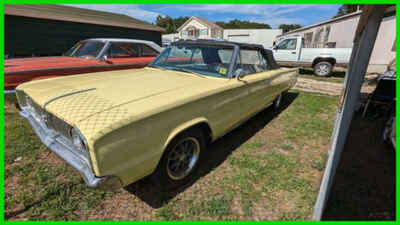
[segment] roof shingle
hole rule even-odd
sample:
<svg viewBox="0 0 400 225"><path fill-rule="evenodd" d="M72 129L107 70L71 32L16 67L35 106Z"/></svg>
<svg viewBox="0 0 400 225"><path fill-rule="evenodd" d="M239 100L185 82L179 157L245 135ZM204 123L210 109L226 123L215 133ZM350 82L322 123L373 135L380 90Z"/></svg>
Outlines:
<svg viewBox="0 0 400 225"><path fill-rule="evenodd" d="M164 32L165 29L137 19L127 16L128 15L113 13L100 11L60 5L47 5L11 4L7 4L4 8L4 14L7 15L23 16L44 19L48 19L66 21L83 23L130 28L145 30Z"/></svg>

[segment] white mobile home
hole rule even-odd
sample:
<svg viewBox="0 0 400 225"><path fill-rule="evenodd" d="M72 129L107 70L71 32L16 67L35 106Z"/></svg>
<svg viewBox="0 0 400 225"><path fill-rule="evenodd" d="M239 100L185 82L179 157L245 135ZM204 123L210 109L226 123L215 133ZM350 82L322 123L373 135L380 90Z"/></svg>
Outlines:
<svg viewBox="0 0 400 225"><path fill-rule="evenodd" d="M287 32L277 37L277 41L290 36L298 35L303 36L306 47L317 48L321 48L325 47L332 48L352 48L356 30L361 15L361 11L352 13L326 21ZM395 14L391 15L387 15L381 23L375 46L371 56L369 65L368 72L376 72L380 73L385 71L387 66L395 57L395 51L394 47L396 35L396 21Z"/></svg>
<svg viewBox="0 0 400 225"><path fill-rule="evenodd" d="M260 44L264 46L264 48L269 48L273 46L273 43L277 36L281 35L282 33L282 29L224 29L224 39L227 40L236 42L240 42L256 44Z"/></svg>

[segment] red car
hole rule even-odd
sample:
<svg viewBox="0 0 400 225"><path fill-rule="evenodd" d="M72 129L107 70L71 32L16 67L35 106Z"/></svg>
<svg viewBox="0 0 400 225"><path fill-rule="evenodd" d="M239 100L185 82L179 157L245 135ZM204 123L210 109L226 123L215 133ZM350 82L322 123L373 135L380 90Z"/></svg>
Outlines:
<svg viewBox="0 0 400 225"><path fill-rule="evenodd" d="M5 74L4 83L4 87L5 93L11 93L20 84L28 81L53 77L103 71L118 70L137 68L141 68L152 62L157 55L161 52L161 47L153 42L148 41L125 39L88 39L78 43L62 56L50 57L23 58L17 59L6 59L4 70Z"/></svg>

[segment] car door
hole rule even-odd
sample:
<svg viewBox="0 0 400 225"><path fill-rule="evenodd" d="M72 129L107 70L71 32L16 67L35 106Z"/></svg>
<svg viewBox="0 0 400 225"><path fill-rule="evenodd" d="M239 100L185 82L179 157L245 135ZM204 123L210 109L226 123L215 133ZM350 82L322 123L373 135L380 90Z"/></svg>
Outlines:
<svg viewBox="0 0 400 225"><path fill-rule="evenodd" d="M276 45L273 49L273 54L276 61L283 62L297 62L298 60L299 55L300 51L300 44L297 43L297 38L287 38L289 39L285 39Z"/></svg>
<svg viewBox="0 0 400 225"><path fill-rule="evenodd" d="M241 69L245 72L244 77L238 79L234 77L228 82L232 82L234 87L225 95L226 100L220 101L225 103L224 106L219 109L219 111L224 112L224 117L219 121L221 122L220 127L226 127L227 129L235 127L243 122L266 106L272 101L276 94L273 89L270 89L273 82L271 82L274 77L267 71L269 70L267 61L260 50L256 49L240 49L238 59L234 67L234 71Z"/></svg>
<svg viewBox="0 0 400 225"><path fill-rule="evenodd" d="M253 114L261 109L270 103L274 98L276 94L276 90L273 86L274 82L271 81L276 78L269 73L269 69L268 62L261 49L253 49L249 50L241 50L240 53L241 62L240 63L239 68L243 69L245 74L243 78L236 79L237 82L243 82L247 88L248 93L247 98L247 105L246 103L247 112L245 116L247 117Z"/></svg>

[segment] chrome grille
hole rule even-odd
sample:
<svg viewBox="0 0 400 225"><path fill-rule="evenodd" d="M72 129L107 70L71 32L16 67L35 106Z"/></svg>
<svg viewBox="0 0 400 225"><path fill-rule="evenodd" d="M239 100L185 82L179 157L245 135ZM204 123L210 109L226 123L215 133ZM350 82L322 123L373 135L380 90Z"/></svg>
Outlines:
<svg viewBox="0 0 400 225"><path fill-rule="evenodd" d="M55 116L49 113L48 114L48 119L47 126L51 129L62 135L67 138L70 138L70 131L72 128L71 126L66 123L62 120Z"/></svg>
<svg viewBox="0 0 400 225"><path fill-rule="evenodd" d="M26 96L26 106L34 118L39 122L45 122L42 120L42 116L46 115L45 114L43 109L28 96Z"/></svg>
<svg viewBox="0 0 400 225"><path fill-rule="evenodd" d="M26 96L26 104L28 109L33 117L41 124L61 135L69 139L70 137L70 131L72 127L59 118L43 109L43 108L36 103L28 96Z"/></svg>
<svg viewBox="0 0 400 225"><path fill-rule="evenodd" d="M21 107L25 107L26 105L26 96L24 92L20 90L17 89L16 91L16 95L18 102L18 103L20 106Z"/></svg>

